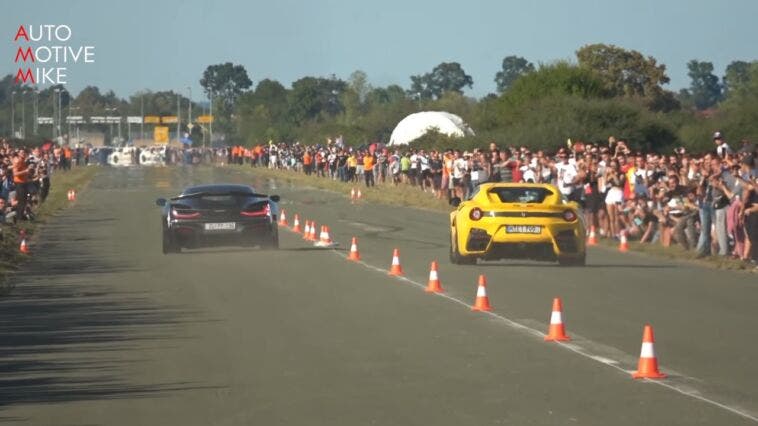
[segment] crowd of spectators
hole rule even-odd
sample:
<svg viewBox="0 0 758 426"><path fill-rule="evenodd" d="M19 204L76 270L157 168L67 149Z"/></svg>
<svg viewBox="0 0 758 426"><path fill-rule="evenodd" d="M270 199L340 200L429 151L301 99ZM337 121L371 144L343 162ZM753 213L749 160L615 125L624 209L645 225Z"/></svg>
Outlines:
<svg viewBox="0 0 758 426"><path fill-rule="evenodd" d="M81 149L76 150L51 144L46 144L40 147L31 148L27 147L12 146L8 140L0 138L0 224L14 224L20 221L29 221L34 220L36 207L45 201L51 188L51 175L55 169L67 170L71 168L72 163L84 162L85 150Z"/></svg>
<svg viewBox="0 0 758 426"><path fill-rule="evenodd" d="M635 152L622 140L610 136L607 143L570 143L552 152L531 150L526 147L504 147L492 142L487 149L476 149L470 152L452 149L442 151L389 147L377 144L353 149L333 140L323 145L277 144L260 145L251 149L232 147L214 152L213 162L230 163L294 170L313 176L349 182L364 182L366 186L383 185L411 185L438 198L467 197L478 184L486 182L529 182L554 184L567 200L579 203L583 208L588 229L594 228L600 237L618 239L622 233L643 243L677 244L686 250L695 250L698 257L719 255L758 264L758 152L752 143L743 139L734 150L719 131L713 135L713 150L701 155L692 155L680 147L668 154Z"/></svg>

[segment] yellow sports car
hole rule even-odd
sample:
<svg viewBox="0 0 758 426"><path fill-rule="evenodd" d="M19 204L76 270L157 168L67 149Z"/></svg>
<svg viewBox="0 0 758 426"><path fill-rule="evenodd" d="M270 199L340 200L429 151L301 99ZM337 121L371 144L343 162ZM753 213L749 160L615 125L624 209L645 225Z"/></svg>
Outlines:
<svg viewBox="0 0 758 426"><path fill-rule="evenodd" d="M478 259L490 260L503 259L527 259L557 261L562 265L580 266L585 264L586 253L585 240L585 228L578 204L565 201L556 187L548 184L512 183L486 183L478 186L467 200L462 202L457 196L450 201L456 208L450 215L451 244L450 249L451 262L457 264L475 264Z"/></svg>

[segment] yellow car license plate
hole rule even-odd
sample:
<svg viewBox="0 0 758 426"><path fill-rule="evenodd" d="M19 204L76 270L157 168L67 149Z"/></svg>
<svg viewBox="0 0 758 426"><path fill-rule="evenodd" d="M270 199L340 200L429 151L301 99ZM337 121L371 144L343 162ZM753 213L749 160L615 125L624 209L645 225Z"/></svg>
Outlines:
<svg viewBox="0 0 758 426"><path fill-rule="evenodd" d="M511 234L541 234L542 230L542 226L528 225L506 225L506 233Z"/></svg>

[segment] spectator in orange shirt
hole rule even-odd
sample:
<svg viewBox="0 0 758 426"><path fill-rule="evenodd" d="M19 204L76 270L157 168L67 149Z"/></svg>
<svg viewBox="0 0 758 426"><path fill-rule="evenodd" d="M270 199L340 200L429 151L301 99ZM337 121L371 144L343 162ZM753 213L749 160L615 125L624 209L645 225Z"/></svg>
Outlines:
<svg viewBox="0 0 758 426"><path fill-rule="evenodd" d="M310 152L311 151L306 151L303 155L303 167L306 175L311 175L313 170L312 171L313 158Z"/></svg>
<svg viewBox="0 0 758 426"><path fill-rule="evenodd" d="M31 178L30 174L31 172L26 161L26 152L22 148L12 160L13 179L16 193L16 199L18 200L17 215L22 219L26 217L26 212L27 200L29 195Z"/></svg>
<svg viewBox="0 0 758 426"><path fill-rule="evenodd" d="M367 150L363 158L364 173L365 183L367 187L371 187L375 185L374 176L374 172L373 172L376 161L375 157Z"/></svg>

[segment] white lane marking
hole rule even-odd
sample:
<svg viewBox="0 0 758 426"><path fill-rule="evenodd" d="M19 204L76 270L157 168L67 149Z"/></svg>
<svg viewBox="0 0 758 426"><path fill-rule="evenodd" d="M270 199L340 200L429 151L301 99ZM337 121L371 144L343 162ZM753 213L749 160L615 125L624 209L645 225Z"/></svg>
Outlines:
<svg viewBox="0 0 758 426"><path fill-rule="evenodd" d="M702 396L700 391L688 386L678 386L658 380L641 379L640 381L658 385L681 394L722 409L731 413L752 421L758 424L758 417L748 412ZM576 344L557 341L553 343L584 357L615 369L627 375L631 374L634 370L628 370L619 365L618 361L589 353L583 347ZM490 311L481 313L499 320L510 327L542 340L546 334L540 331L496 313ZM427 286L404 276L390 276L386 270L360 260L352 263L360 264L366 268L382 274L411 284L423 290ZM432 295L444 298L469 309L471 304L444 293L431 293ZM347 256L333 249L332 253L346 260Z"/></svg>

